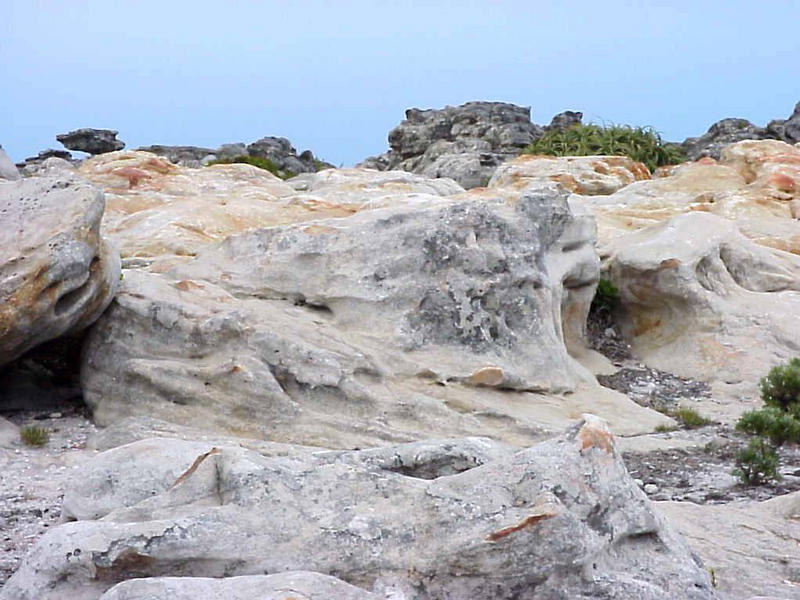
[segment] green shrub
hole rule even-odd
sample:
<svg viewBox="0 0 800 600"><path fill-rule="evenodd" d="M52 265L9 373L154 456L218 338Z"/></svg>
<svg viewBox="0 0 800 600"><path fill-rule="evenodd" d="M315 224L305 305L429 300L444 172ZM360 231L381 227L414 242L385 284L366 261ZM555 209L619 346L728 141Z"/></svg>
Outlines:
<svg viewBox="0 0 800 600"><path fill-rule="evenodd" d="M35 446L40 447L46 445L49 440L49 433L47 429L35 426L25 426L20 431L20 437L23 443L29 446Z"/></svg>
<svg viewBox="0 0 800 600"><path fill-rule="evenodd" d="M747 485L757 485L781 478L778 471L779 460L776 449L761 437L755 437L750 439L748 446L736 454L735 461L736 467L732 473L739 477L741 481Z"/></svg>
<svg viewBox="0 0 800 600"><path fill-rule="evenodd" d="M223 158L210 161L207 165L222 164L248 164L266 170L275 175L283 179L288 179L295 176L295 173L288 171L281 171L273 162L266 158L249 156L250 155L242 155L229 158Z"/></svg>
<svg viewBox="0 0 800 600"><path fill-rule="evenodd" d="M577 124L564 130L551 130L525 148L522 153L563 156L612 155L627 156L646 165L651 171L659 166L679 163L687 160L684 151L677 145L663 142L658 132L648 127L635 127L624 125L601 126L594 124Z"/></svg>
<svg viewBox="0 0 800 600"><path fill-rule="evenodd" d="M694 409L686 407L679 407L671 416L683 424L686 428L691 429L702 427L711 423L711 421L703 417Z"/></svg>
<svg viewBox="0 0 800 600"><path fill-rule="evenodd" d="M766 437L776 446L780 446L786 443L800 443L800 420L793 415L774 407L769 406L763 409L745 412L737 422L736 429L749 434Z"/></svg>
<svg viewBox="0 0 800 600"><path fill-rule="evenodd" d="M619 291L610 280L600 277L591 306L591 311L596 312L603 312L608 313L612 311L619 305L620 299Z"/></svg>
<svg viewBox="0 0 800 600"><path fill-rule="evenodd" d="M770 370L767 376L760 380L761 397L767 405L787 411L800 404L800 358L793 358L787 364L775 367Z"/></svg>

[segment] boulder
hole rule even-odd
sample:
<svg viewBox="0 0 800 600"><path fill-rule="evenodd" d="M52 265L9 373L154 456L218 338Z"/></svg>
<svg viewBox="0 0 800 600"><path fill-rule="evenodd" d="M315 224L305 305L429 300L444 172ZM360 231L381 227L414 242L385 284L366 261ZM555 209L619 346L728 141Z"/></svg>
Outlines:
<svg viewBox="0 0 800 600"><path fill-rule="evenodd" d="M656 507L684 537L714 575L718 597L722 600L738 600L744 598L788 599L797 598L800 581L800 554L796 551L800 545L800 492L795 492L757 503L753 501L722 505L698 505L687 502L659 502Z"/></svg>
<svg viewBox="0 0 800 600"><path fill-rule="evenodd" d="M247 152L248 156L263 158L269 160L279 171L288 175L309 172L316 172L319 168L311 151L305 151L299 156L287 138L267 136L247 145Z"/></svg>
<svg viewBox="0 0 800 600"><path fill-rule="evenodd" d="M582 124L583 113L575 111L565 111L558 114L553 117L549 125L545 127L546 132L554 130L559 131L563 131L571 127Z"/></svg>
<svg viewBox="0 0 800 600"><path fill-rule="evenodd" d="M348 584L334 577L305 571L290 571L268 575L260 575L218 578L196 577L158 577L127 580L115 586L102 595L100 600L289 600L384 600L367 591Z"/></svg>
<svg viewBox="0 0 800 600"><path fill-rule="evenodd" d="M793 144L800 143L800 101L795 106L792 115L787 119L782 120L780 119L771 121L766 128L767 135L776 139L784 141Z"/></svg>
<svg viewBox="0 0 800 600"><path fill-rule="evenodd" d="M20 442L20 428L13 423L2 417L0 417L0 448L12 448Z"/></svg>
<svg viewBox="0 0 800 600"><path fill-rule="evenodd" d="M698 138L688 138L681 144L689 160L696 160L706 156L718 159L723 147L728 144L743 140L764 139L766 133L763 128L758 127L746 119L736 118L727 118L719 121L710 126L707 132Z"/></svg>
<svg viewBox="0 0 800 600"><path fill-rule="evenodd" d="M308 186L341 205L349 199L384 204L348 216L258 229L236 235L198 252L197 257L158 273L127 270L117 299L86 341L82 379L85 397L99 423L105 426L127 416L147 415L196 427L283 442L334 447L383 444L434 436L491 435L523 446L590 407L608 417L617 432L643 432L669 420L597 385L591 374L569 354L578 346L598 275L592 218L570 213L564 192L554 187L529 193L443 196L398 192L410 184L388 172L328 171L308 176ZM455 187L446 180L422 180L433 187ZM365 187L372 174L376 184Z"/></svg>
<svg viewBox="0 0 800 600"><path fill-rule="evenodd" d="M29 157L16 165L24 175L29 176L40 175L40 170L44 164L52 159L57 159L66 162L70 165L73 160L72 154L66 150L46 149L38 153L37 157Z"/></svg>
<svg viewBox="0 0 800 600"><path fill-rule="evenodd" d="M0 212L4 226L0 231L0 365L7 363L38 344L70 332L78 331L93 323L111 301L119 281L120 268L118 255L99 234L105 201L102 192L87 184L75 180L55 178L28 178L0 186Z"/></svg>
<svg viewBox="0 0 800 600"><path fill-rule="evenodd" d="M197 168L210 161L220 157L215 149L192 146L151 145L137 148L137 151L146 152L166 158L171 162L181 166L192 167Z"/></svg>
<svg viewBox="0 0 800 600"><path fill-rule="evenodd" d="M584 195L596 195L611 194L633 182L650 179L650 174L646 166L627 157L617 156L599 156L559 157L525 154L510 160L497 168L488 184L489 188L508 188L520 190L530 185L539 185L556 182L571 192Z"/></svg>
<svg viewBox="0 0 800 600"><path fill-rule="evenodd" d="M360 166L385 170L400 169L435 177L450 177L467 189L485 185L498 165L517 154L532 141L544 134L544 129L530 121L530 108L495 102L469 102L457 107L448 106L442 109L421 110L414 108L406 110L406 119L389 133L390 150L382 155L366 159Z"/></svg>
<svg viewBox="0 0 800 600"><path fill-rule="evenodd" d="M624 310L622 318L623 331L640 360L652 367L711 383L713 388L736 387L746 400L727 408L717 400L708 405L711 416L734 418L754 400L758 380L772 367L796 355L800 329L800 321L789 316L800 314L800 256L764 247L749 240L738 231L735 223L709 213L689 212L648 228L616 238L609 244L606 265L609 277L618 289Z"/></svg>
<svg viewBox="0 0 800 600"><path fill-rule="evenodd" d="M241 448L204 447L194 460L182 459L186 470L175 479L165 473L159 483L162 491L112 511L99 520L65 523L44 535L0 592L1 600L97 599L116 583L143 577L232 577L306 571L335 576L378 597L429 600L451 598L493 599L614 598L621 600L706 600L715 598L708 575L630 477L603 421L589 416L559 437L455 474L426 479L394 469L393 465L362 460L360 451L326 461L313 456L269 458ZM108 481L89 475L102 455L83 466L83 479L96 481L97 489L85 491L88 498L98 497ZM125 481L135 470L122 461L111 481Z"/></svg>
<svg viewBox="0 0 800 600"><path fill-rule="evenodd" d="M60 134L56 136L57 141L61 142L68 150L80 151L95 155L121 150L125 147L124 142L116 139L118 131L105 129L81 128L64 134Z"/></svg>
<svg viewBox="0 0 800 600"><path fill-rule="evenodd" d="M21 177L17 168L7 155L0 145L0 180L15 181Z"/></svg>

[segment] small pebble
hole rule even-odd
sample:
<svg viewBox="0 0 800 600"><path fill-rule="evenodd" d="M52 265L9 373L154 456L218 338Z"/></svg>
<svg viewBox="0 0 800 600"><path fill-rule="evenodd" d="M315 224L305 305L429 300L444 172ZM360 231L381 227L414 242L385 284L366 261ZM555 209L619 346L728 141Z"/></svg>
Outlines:
<svg viewBox="0 0 800 600"><path fill-rule="evenodd" d="M656 485L652 483L647 483L649 484L644 485L644 492L649 495L657 493L659 491L659 487Z"/></svg>

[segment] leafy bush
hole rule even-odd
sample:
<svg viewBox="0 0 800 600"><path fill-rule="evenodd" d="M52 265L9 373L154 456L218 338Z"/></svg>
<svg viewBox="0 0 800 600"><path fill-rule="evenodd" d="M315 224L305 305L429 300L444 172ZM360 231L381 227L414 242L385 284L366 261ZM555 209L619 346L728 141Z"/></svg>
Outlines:
<svg viewBox="0 0 800 600"><path fill-rule="evenodd" d="M25 426L20 431L20 437L24 444L31 446L36 446L40 447L46 445L49 440L49 433L47 429L35 426Z"/></svg>
<svg viewBox="0 0 800 600"><path fill-rule="evenodd" d="M800 405L800 358L793 358L787 364L775 367L770 370L767 376L760 380L761 397L767 406L775 407L788 412L793 405Z"/></svg>
<svg viewBox="0 0 800 600"><path fill-rule="evenodd" d="M576 124L564 130L551 130L525 148L522 153L563 156L614 155L627 156L646 165L651 171L659 166L679 163L686 160L686 155L680 146L663 142L659 133L652 128L621 125L600 126L595 124Z"/></svg>
<svg viewBox="0 0 800 600"><path fill-rule="evenodd" d="M711 421L703 417L694 409L686 407L681 407L670 416L672 416L683 424L686 428L691 429L702 427L711 423Z"/></svg>
<svg viewBox="0 0 800 600"><path fill-rule="evenodd" d="M600 278L596 290L591 306L590 310L594 312L602 312L609 313L615 309L619 304L620 300L619 291L610 280L604 278Z"/></svg>
<svg viewBox="0 0 800 600"><path fill-rule="evenodd" d="M734 475L738 476L745 485L756 485L781 478L778 472L779 459L775 448L760 437L755 437L750 439L748 446L736 454L735 461L736 467L733 471Z"/></svg>
<svg viewBox="0 0 800 600"><path fill-rule="evenodd" d="M281 171L273 162L268 159L260 157L255 157L247 155L241 155L230 158L223 158L210 161L207 165L224 164L248 164L266 170L275 175L283 179L288 179L297 175L289 171Z"/></svg>
<svg viewBox="0 0 800 600"><path fill-rule="evenodd" d="M763 409L745 412L737 422L736 429L749 434L766 437L776 446L780 446L786 443L800 443L800 420L794 415L774 407L767 407Z"/></svg>

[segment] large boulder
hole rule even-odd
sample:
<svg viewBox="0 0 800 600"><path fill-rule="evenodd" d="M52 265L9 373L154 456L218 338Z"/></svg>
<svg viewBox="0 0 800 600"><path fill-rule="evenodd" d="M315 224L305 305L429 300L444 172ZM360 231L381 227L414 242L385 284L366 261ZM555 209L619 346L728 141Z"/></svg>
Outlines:
<svg viewBox="0 0 800 600"><path fill-rule="evenodd" d="M7 363L38 344L69 332L81 330L95 321L112 299L119 281L120 266L118 255L100 235L100 224L104 207L103 193L88 184L71 179L49 178L29 178L0 185L0 213L3 223L0 233L0 365Z"/></svg>
<svg viewBox="0 0 800 600"><path fill-rule="evenodd" d="M125 147L124 142L116 139L118 131L105 129L81 128L64 134L60 134L56 136L57 141L61 142L64 146L70 150L80 151L95 155L121 150Z"/></svg>
<svg viewBox="0 0 800 600"><path fill-rule="evenodd" d="M0 180L15 181L21 177L19 172L14 164L10 159L1 146L0 147Z"/></svg>
<svg viewBox="0 0 800 600"><path fill-rule="evenodd" d="M543 135L544 129L530 121L530 108L497 102L469 102L457 107L448 106L442 109L421 110L414 108L406 110L406 119L389 133L390 150L382 155L366 159L361 166L384 170L399 169L436 177L450 177L467 189L485 185L498 165L517 154L533 140Z"/></svg>
<svg viewBox="0 0 800 600"><path fill-rule="evenodd" d="M712 383L716 387L734 386L745 397L727 408L718 401L709 403L708 410L718 417L734 417L753 400L758 380L773 366L795 356L800 335L800 321L791 317L800 313L800 256L760 246L744 237L733 222L705 212L689 212L662 223L615 239L609 246L607 264L609 276L619 290L624 311L623 329L637 356L649 365L666 371ZM734 414L724 414L729 408Z"/></svg>
<svg viewBox="0 0 800 600"><path fill-rule="evenodd" d="M127 270L119 294L86 343L83 371L84 395L103 426L130 415L150 415L169 421L293 443L341 447L438 436L490 434L524 446L581 411L596 410L609 417L616 432L642 432L668 420L596 385L590 373L569 354L578 346L598 275L593 219L570 213L564 192L551 188L530 193L442 196L400 191L410 184L387 173L356 171L313 175L306 183L341 206L348 202L376 203L368 210L356 205L349 216L258 229L232 236L161 274ZM436 179L431 186L457 187L454 183ZM364 191L366 177L375 176L375 185Z"/></svg>
<svg viewBox="0 0 800 600"><path fill-rule="evenodd" d="M97 599L116 583L145 576L222 577L269 574L301 570L330 575L382 597L434 600L449 598L512 600L614 598L618 600L706 600L715 598L708 575L668 524L660 518L627 471L606 426L589 415L563 435L520 452L453 474L428 479L396 468L396 464L362 459L362 451L333 457L310 456L269 458L241 448L207 447L193 459L186 455L181 476L157 475L159 492L106 513L100 520L68 523L46 533L0 593L1 600ZM83 466L83 481L96 481L97 489L85 491L89 498L99 496L110 480L92 476L94 461ZM123 460L109 483L125 488L129 474L137 471Z"/></svg>

